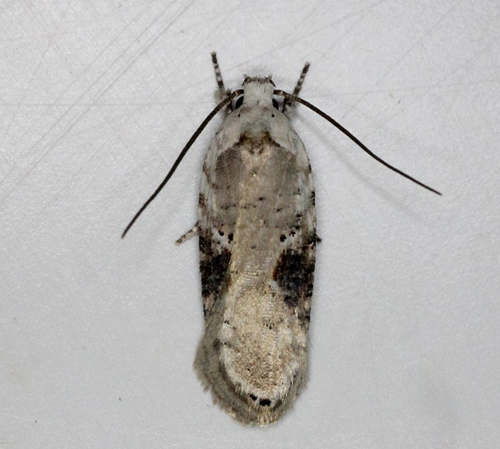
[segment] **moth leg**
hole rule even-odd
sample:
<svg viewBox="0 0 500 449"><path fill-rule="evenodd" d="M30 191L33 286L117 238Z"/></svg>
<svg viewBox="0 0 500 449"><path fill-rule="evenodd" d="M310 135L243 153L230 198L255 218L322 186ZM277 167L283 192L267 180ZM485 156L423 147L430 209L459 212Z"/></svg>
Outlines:
<svg viewBox="0 0 500 449"><path fill-rule="evenodd" d="M191 230L190 230L181 236L175 243L177 246L181 245L181 244L190 239L195 235L198 234L198 224L196 223Z"/></svg>
<svg viewBox="0 0 500 449"><path fill-rule="evenodd" d="M212 52L211 54L216 80L218 85L218 89L216 93L216 102L219 103L227 98L231 94L230 90L225 88L222 76L218 62L217 57L215 52ZM232 112L233 108L231 102L227 107L227 111L228 113Z"/></svg>
<svg viewBox="0 0 500 449"><path fill-rule="evenodd" d="M303 68L300 76L297 82L293 92L293 95L298 96L302 88L304 81L306 75L310 66L310 63L306 62ZM296 106L296 103L291 103L285 98L284 102L283 103L283 108L282 112L285 112L287 106L293 107Z"/></svg>

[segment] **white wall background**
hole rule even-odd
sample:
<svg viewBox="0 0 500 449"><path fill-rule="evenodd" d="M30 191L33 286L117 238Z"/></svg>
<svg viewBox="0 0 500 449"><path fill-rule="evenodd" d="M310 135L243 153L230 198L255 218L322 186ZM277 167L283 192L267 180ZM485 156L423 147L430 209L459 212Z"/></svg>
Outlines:
<svg viewBox="0 0 500 449"><path fill-rule="evenodd" d="M499 206L500 4L495 0L427 0L251 1L3 0L0 5L0 249L0 448L381 448L500 448ZM203 329L196 238L178 248L173 242L196 221L198 175L206 148L220 118L201 136L167 187L122 242L119 233L159 183L195 129L213 107L215 84L209 53L216 49L228 85L238 87L244 74L273 74L278 87L291 90L306 59L312 63L302 95L337 119L386 160L445 193L439 198L385 169L315 114L300 106L293 123L308 148L316 178L320 237L311 332L309 385L288 415L279 424L263 429L242 427L216 407L197 381L191 365Z"/></svg>

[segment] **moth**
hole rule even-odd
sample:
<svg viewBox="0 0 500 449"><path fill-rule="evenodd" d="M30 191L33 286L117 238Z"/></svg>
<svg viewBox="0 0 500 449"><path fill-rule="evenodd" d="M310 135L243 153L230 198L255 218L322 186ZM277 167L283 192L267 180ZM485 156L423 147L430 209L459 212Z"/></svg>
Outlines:
<svg viewBox="0 0 500 449"><path fill-rule="evenodd" d="M176 242L181 243L197 233L199 237L200 265L205 331L198 348L194 364L195 369L205 389L210 389L214 399L223 409L241 423L264 425L277 421L291 406L307 380L307 350L315 261L315 248L319 240L316 231L315 191L311 167L304 145L292 126L286 113L287 107L297 103L303 104L330 122L372 157L390 169L436 194L440 193L390 165L374 154L353 135L325 113L298 96L309 66L305 65L292 94L276 89L271 77L245 77L241 89L231 92L225 88L215 53L211 53L221 101L202 123L183 149L164 180L137 213L122 234L122 239L139 216L164 187L197 137L219 111L225 109L225 119L208 149L201 176L197 225Z"/></svg>

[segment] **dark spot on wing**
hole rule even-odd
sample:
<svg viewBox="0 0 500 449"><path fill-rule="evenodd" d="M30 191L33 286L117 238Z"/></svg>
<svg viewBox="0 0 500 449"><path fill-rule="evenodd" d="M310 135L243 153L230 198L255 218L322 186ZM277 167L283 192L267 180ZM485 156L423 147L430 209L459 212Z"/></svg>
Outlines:
<svg viewBox="0 0 500 449"><path fill-rule="evenodd" d="M199 238L200 258L200 267L202 291L204 302L204 312L205 316L209 315L222 288L225 287L228 281L228 270L231 257L231 251L217 244L213 244L212 239L204 235L200 234Z"/></svg>
<svg viewBox="0 0 500 449"><path fill-rule="evenodd" d="M315 205L315 191L312 191L310 197L311 203L314 207Z"/></svg>
<svg viewBox="0 0 500 449"><path fill-rule="evenodd" d="M316 241L315 237L306 240L303 246L298 249L287 248L282 252L274 269L273 278L285 294L284 299L285 304L291 308L298 308L299 319L303 320L307 320L309 311L305 311L306 305L306 300L312 296L314 274L315 258L314 252Z"/></svg>
<svg viewBox="0 0 500 449"><path fill-rule="evenodd" d="M298 297L295 295L285 295L284 300L285 304L289 307L292 308L297 307L298 303Z"/></svg>
<svg viewBox="0 0 500 449"><path fill-rule="evenodd" d="M259 402L257 403L261 406L268 407L271 405L271 401L270 399L262 398L264 399L259 399L258 396L257 396L253 394L249 394L250 398L255 402Z"/></svg>

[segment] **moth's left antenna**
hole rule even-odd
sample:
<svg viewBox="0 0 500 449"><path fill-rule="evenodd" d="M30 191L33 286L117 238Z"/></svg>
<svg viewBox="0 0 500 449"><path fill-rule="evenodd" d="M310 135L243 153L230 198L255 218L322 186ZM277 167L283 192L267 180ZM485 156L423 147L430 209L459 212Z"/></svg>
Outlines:
<svg viewBox="0 0 500 449"><path fill-rule="evenodd" d="M142 213L160 192L167 183L190 148L204 129L217 113L228 104L230 103L235 96L244 94L242 90L239 90L232 93L215 107L213 111L209 114L198 128L182 150L165 178L147 201L142 206L127 226L122 234L121 238L124 238L129 230Z"/></svg>

